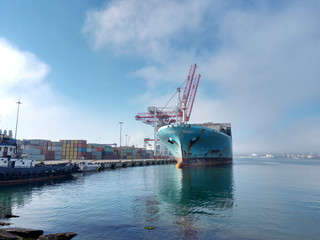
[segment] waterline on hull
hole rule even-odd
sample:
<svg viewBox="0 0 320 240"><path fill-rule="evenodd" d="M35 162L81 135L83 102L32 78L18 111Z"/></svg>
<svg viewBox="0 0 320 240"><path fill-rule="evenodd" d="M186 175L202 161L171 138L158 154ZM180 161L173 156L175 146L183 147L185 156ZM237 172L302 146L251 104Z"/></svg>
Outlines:
<svg viewBox="0 0 320 240"><path fill-rule="evenodd" d="M184 159L182 160L181 158L177 160L176 168L198 167L206 166L223 165L232 164L233 162L233 158L204 158L206 159L200 158L194 158Z"/></svg>

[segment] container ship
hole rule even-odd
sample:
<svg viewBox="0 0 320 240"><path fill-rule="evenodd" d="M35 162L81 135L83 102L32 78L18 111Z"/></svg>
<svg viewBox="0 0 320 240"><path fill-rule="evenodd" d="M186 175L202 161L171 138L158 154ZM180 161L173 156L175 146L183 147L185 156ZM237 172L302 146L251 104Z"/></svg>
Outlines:
<svg viewBox="0 0 320 240"><path fill-rule="evenodd" d="M177 88L177 102L175 107L175 111L170 110L168 111L164 110L168 103L163 107L159 108L155 107L148 107L148 113L138 113L136 120L142 121L146 124L154 125L154 149L156 149L156 142L158 137L175 158L177 161L177 167L206 166L220 164L231 164L233 161L232 146L231 123L214 123L188 124L193 106L201 74L194 74L198 65L194 64L190 67L189 73L183 91L182 97L180 96L181 88Z"/></svg>
<svg viewBox="0 0 320 240"><path fill-rule="evenodd" d="M196 166L207 166L221 164L230 164L233 162L232 145L231 123L204 123L202 124L175 124L163 126L158 129L158 137L160 140L174 156L177 162L177 167L182 168Z"/></svg>

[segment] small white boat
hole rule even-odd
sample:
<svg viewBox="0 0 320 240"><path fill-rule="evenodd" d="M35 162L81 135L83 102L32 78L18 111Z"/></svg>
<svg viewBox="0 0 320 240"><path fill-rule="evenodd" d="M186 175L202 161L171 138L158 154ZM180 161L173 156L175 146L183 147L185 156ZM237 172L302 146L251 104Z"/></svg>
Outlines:
<svg viewBox="0 0 320 240"><path fill-rule="evenodd" d="M100 165L87 161L84 161L80 162L78 166L79 166L79 171L82 172L97 171L100 169Z"/></svg>

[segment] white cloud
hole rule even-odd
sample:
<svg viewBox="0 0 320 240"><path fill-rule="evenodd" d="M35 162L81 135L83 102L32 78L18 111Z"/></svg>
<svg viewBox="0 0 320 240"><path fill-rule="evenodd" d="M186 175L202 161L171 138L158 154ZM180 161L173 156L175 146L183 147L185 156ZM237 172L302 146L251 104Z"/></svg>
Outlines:
<svg viewBox="0 0 320 240"><path fill-rule="evenodd" d="M302 128L301 119L305 118L302 114L303 110L316 101L320 103L320 83L319 79L320 69L316 63L320 61L320 31L319 4L306 4L298 1L278 11L265 10L265 7L251 11L235 10L226 13L220 24L220 37L223 43L218 53L209 58L207 62L198 65L203 66L203 76L221 84L225 93L223 104L232 114L231 121L235 126L234 130L251 132L247 139L241 138L243 142L235 140L237 150L243 149L250 150L250 148L271 151L281 145L283 150L295 150L297 144L293 144L292 137L296 139L305 139L306 132L298 130L294 131L296 135L288 134L286 127L278 127L282 120L286 118L289 113L295 112L296 127ZM313 132L319 132L320 124L312 124ZM314 144L303 143L305 149L315 148ZM317 109L314 109L314 116L317 117ZM314 134L309 137L315 141ZM281 137L282 143L278 142ZM270 136L270 132L275 132Z"/></svg>
<svg viewBox="0 0 320 240"><path fill-rule="evenodd" d="M43 132L54 127L53 123L59 119L61 120L61 115L68 111L55 99L61 97L58 93L55 93L49 84L44 80L49 72L49 66L42 62L32 53L20 50L4 38L0 38L0 63L1 67L0 78L0 102L1 128L14 130L16 121L17 102L20 97L22 104L20 108L20 119L18 135L27 137L44 136L49 136Z"/></svg>
<svg viewBox="0 0 320 240"><path fill-rule="evenodd" d="M2 90L6 90L10 89L15 85L22 85L27 86L31 84L34 84L42 80L44 76L46 76L50 68L45 64L39 61L36 56L29 52L21 52L16 48L8 43L5 38L0 38L0 63L1 67L0 76L0 85Z"/></svg>
<svg viewBox="0 0 320 240"><path fill-rule="evenodd" d="M268 151L281 145L284 151L294 149L296 145L290 138L306 139L306 131L300 131L304 117L301 112L315 102L320 102L320 64L320 5L318 1L285 1L278 4L266 1L261 1L244 5L231 1L111 1L99 11L89 11L83 31L88 35L96 49L111 47L118 54L133 54L147 61L146 66L136 71L135 76L145 79L147 90L145 100L154 98L159 102L158 93L165 85L172 86L172 93L177 85L185 80L187 73L185 68L196 62L202 75L192 117L195 122L215 120L232 122L236 151L255 149ZM289 126L278 127L293 111L294 118L292 126L300 128L295 135L288 134ZM311 120L314 132L319 132L320 125ZM314 119L318 117L317 109L308 109ZM275 138L281 139L285 144L276 143ZM305 143L306 150L315 145ZM209 91L213 83L216 88ZM311 139L314 135L309 132ZM274 132L273 138L269 135Z"/></svg>
<svg viewBox="0 0 320 240"><path fill-rule="evenodd" d="M25 139L38 138L51 140L87 138L85 136L91 136L89 132L94 132L101 135L101 131L97 120L90 120L88 116L84 116L80 109L80 112L77 106L56 90L46 79L49 72L49 66L41 61L33 53L22 51L5 39L1 37L0 42L0 63L1 67L0 76L0 128L14 131L16 122L17 106L16 102L21 98L22 105L20 107L20 114L17 138L27 138ZM89 121L93 127L89 129L84 129Z"/></svg>
<svg viewBox="0 0 320 240"><path fill-rule="evenodd" d="M268 152L272 153L281 152L288 151L286 152L315 153L319 153L319 144L317 140L320 135L320 129L319 124L320 118L316 117L308 118L307 117L289 124L283 128L275 129L276 128L271 128L264 132L264 134L258 134L254 136L254 141L249 138L245 138L235 139L234 142L236 142L236 146L238 153L259 152Z"/></svg>
<svg viewBox="0 0 320 240"><path fill-rule="evenodd" d="M170 91L171 88L173 92L175 91L174 87L180 87L185 80L187 79L190 65L182 64L170 64L166 65L154 65L146 66L138 70L131 75L144 79L145 79L146 83L147 90L155 90L160 87L166 88Z"/></svg>
<svg viewBox="0 0 320 240"><path fill-rule="evenodd" d="M20 97L22 104L20 107L19 122L17 134L17 139L46 139L50 140L73 139L83 139L89 142L114 143L119 135L118 122L115 116L105 116L102 112L99 118L96 113L92 113L90 109L85 109L81 104L80 106L58 91L56 86L48 82L47 78L50 67L39 59L35 54L21 50L10 42L4 38L0 38L0 64L1 68L0 75L0 129L5 130L11 130L15 131L17 111L17 102ZM134 141L136 137L140 137L141 133L137 134L128 130L125 131L132 136L131 140Z"/></svg>
<svg viewBox="0 0 320 240"><path fill-rule="evenodd" d="M152 0L148 1L130 0L122 0L120 1L113 1L106 5L99 11L88 11L86 21L82 31L90 37L94 48L98 49L104 47L112 47L121 53L137 53L144 58L159 61L166 61L173 49L171 45L172 40L179 39L182 35L183 31L192 31L198 26L201 19L201 13L206 6L208 1L162 1Z"/></svg>

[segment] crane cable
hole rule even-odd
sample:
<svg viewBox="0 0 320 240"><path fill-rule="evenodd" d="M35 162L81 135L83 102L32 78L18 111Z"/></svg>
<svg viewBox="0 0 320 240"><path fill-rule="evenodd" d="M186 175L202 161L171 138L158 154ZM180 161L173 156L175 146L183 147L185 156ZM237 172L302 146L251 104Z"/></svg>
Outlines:
<svg viewBox="0 0 320 240"><path fill-rule="evenodd" d="M154 135L152 135L142 138L139 139L132 142L132 145L135 145L135 143L139 143L144 141L145 138L149 138L153 136Z"/></svg>
<svg viewBox="0 0 320 240"><path fill-rule="evenodd" d="M174 98L178 91L176 91L170 99L160 111L160 114L164 109L169 103L169 101L170 103L173 98ZM184 84L185 86L185 84L187 80L185 80L181 86L179 88L181 89Z"/></svg>

